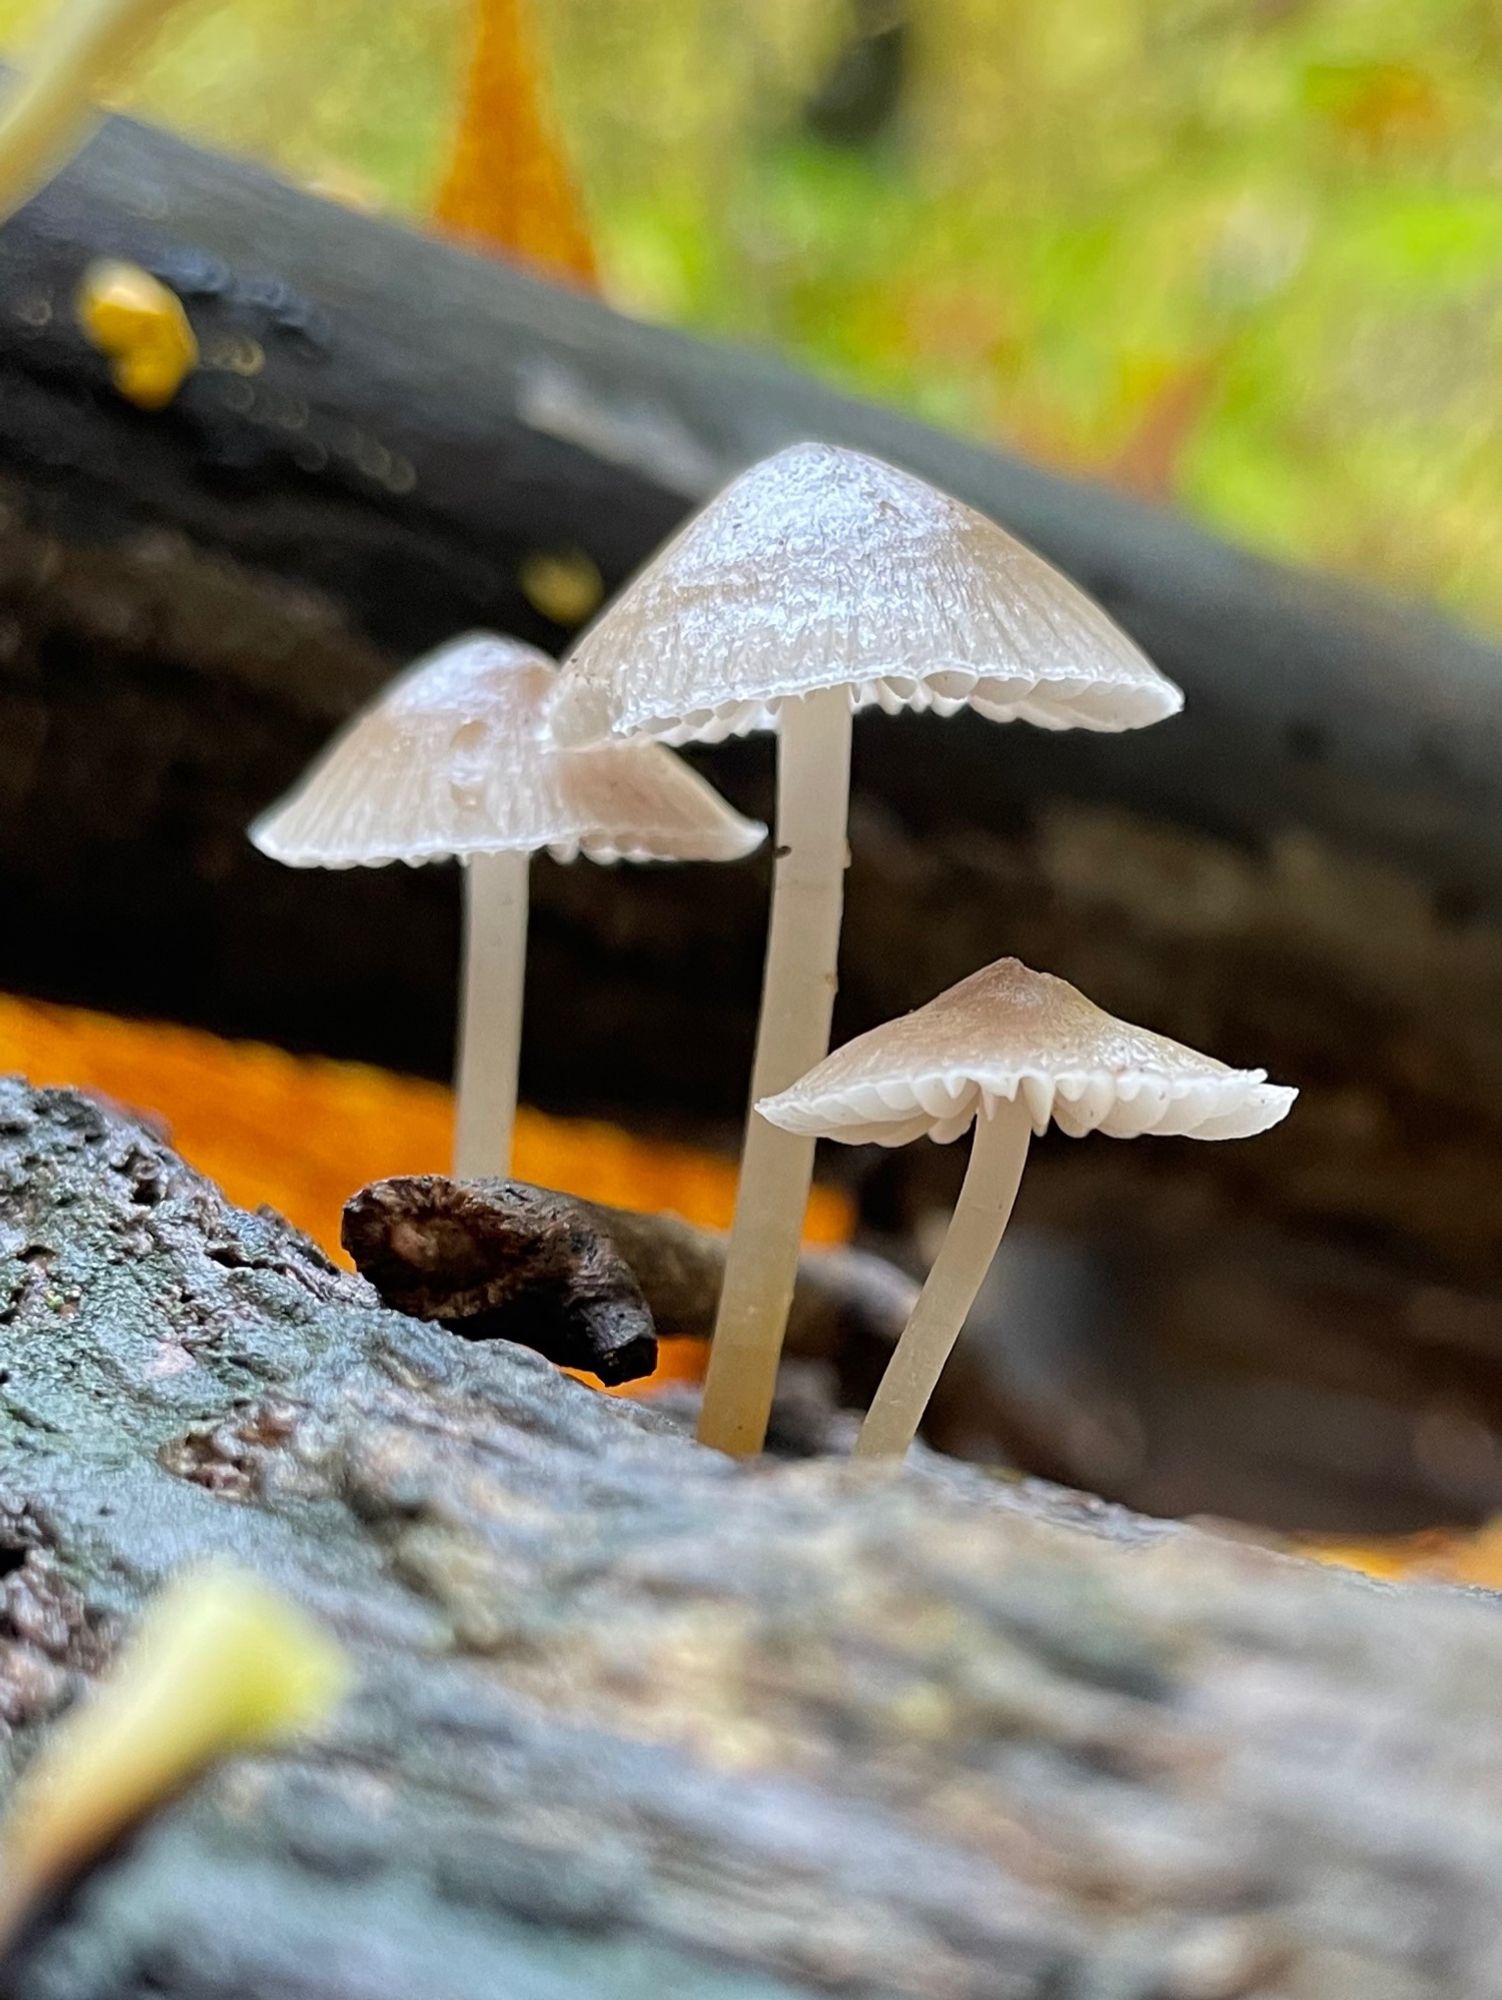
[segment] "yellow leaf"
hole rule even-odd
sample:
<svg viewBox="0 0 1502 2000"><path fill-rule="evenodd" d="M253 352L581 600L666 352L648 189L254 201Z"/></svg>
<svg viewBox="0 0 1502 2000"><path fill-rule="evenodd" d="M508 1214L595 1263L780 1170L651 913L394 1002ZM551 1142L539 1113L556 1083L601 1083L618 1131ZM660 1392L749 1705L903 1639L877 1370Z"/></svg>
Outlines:
<svg viewBox="0 0 1502 2000"><path fill-rule="evenodd" d="M439 224L548 272L593 286L598 274L582 206L545 96L541 55L524 0L475 0L476 38L460 123L433 214Z"/></svg>
<svg viewBox="0 0 1502 2000"><path fill-rule="evenodd" d="M101 260L87 267L74 304L79 325L90 343L110 360L112 378L121 395L144 409L157 410L169 403L199 359L198 344L178 296L141 267L121 261Z"/></svg>

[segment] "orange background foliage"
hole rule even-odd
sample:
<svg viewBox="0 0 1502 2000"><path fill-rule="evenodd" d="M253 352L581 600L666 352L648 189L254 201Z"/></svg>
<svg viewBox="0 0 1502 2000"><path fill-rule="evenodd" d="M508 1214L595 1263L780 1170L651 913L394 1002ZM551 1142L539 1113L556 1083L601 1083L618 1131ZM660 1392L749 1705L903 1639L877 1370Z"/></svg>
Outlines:
<svg viewBox="0 0 1502 2000"><path fill-rule="evenodd" d="M579 196L548 101L541 57L526 0L476 0L474 52L448 167L433 209L433 220L449 230L534 265L551 275L594 286L597 276L595 259Z"/></svg>
<svg viewBox="0 0 1502 2000"><path fill-rule="evenodd" d="M448 1171L452 1139L452 1094L440 1085L356 1064L293 1055L259 1043L231 1043L198 1030L120 1020L102 1014L0 996L0 1072L20 1072L37 1084L65 1084L97 1093L158 1118L185 1157L243 1207L272 1206L340 1258L339 1226L343 1203L359 1186L388 1175ZM553 1119L523 1106L518 1115L515 1168L517 1177L617 1206L675 1213L707 1227L727 1227L734 1203L734 1164L679 1144L641 1140L605 1123ZM838 1242L849 1236L852 1218L847 1200L834 1190L815 1188L806 1225L811 1242ZM704 1343L668 1339L655 1383L701 1373Z"/></svg>

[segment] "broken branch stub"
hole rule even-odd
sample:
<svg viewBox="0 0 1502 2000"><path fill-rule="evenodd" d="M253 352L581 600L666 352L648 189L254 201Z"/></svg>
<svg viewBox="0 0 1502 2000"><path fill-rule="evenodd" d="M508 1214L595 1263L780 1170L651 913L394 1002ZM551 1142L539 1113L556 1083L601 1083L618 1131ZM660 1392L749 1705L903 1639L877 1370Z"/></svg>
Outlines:
<svg viewBox="0 0 1502 2000"><path fill-rule="evenodd" d="M404 1176L373 1183L346 1205L341 1239L352 1260L388 1304L474 1339L507 1338L614 1383L650 1373L654 1361L629 1336L642 1313L646 1331L708 1340L725 1271L727 1236L672 1215L625 1210L514 1181L453 1181L441 1176ZM805 1252L799 1265L788 1336L788 1353L860 1370L874 1356L880 1367L910 1314L919 1289L909 1276L882 1257L852 1247ZM627 1362L647 1365L621 1373Z"/></svg>
<svg viewBox="0 0 1502 2000"><path fill-rule="evenodd" d="M591 1373L611 1387L645 1377L656 1367L657 1343L652 1314L631 1268L607 1235L570 1196L505 1180L456 1181L440 1175L385 1179L359 1192L344 1207L342 1245L386 1303L421 1320L436 1321L470 1340L510 1339L559 1364Z"/></svg>

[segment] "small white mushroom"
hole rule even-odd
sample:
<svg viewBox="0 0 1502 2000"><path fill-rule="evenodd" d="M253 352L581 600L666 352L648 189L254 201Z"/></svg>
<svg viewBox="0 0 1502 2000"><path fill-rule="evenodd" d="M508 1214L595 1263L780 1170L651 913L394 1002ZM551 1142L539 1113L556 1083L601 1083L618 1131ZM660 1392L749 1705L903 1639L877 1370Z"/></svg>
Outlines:
<svg viewBox="0 0 1502 2000"><path fill-rule="evenodd" d="M456 1175L506 1175L510 1170L522 1012L530 858L544 848L558 860L631 861L735 860L753 850L766 828L739 815L679 758L660 746L636 743L573 751L557 746L548 720L558 672L538 650L506 638L474 633L455 640L415 663L346 727L288 796L253 825L250 838L264 854L292 866L335 868L458 859L466 866L465 964L457 1070Z"/></svg>
<svg viewBox="0 0 1502 2000"><path fill-rule="evenodd" d="M825 1058L795 1085L756 1106L761 1116L784 1131L856 1144L900 1145L925 1135L943 1143L975 1124L970 1161L949 1230L867 1415L856 1449L862 1456L900 1456L910 1444L1008 1223L1032 1135L1052 1122L1073 1138L1095 1131L1120 1139L1152 1134L1223 1140L1256 1134L1285 1118L1298 1093L1267 1081L1265 1072L1234 1069L1174 1041L1113 1018L1064 981L1006 958L968 977L912 1013L864 1034Z"/></svg>
<svg viewBox="0 0 1502 2000"><path fill-rule="evenodd" d="M1183 698L1097 605L1049 564L988 519L915 477L847 449L803 443L745 472L678 534L588 631L565 662L555 719L561 739L582 742L644 735L679 744L776 726L779 736L776 866L752 1098L782 1091L828 1049L843 895L852 711L869 705L950 714L967 705L993 720L1119 732L1173 715ZM750 1120L744 1140L738 1198L700 1425L701 1440L740 1455L759 1450L765 1433L812 1172L813 1144Z"/></svg>

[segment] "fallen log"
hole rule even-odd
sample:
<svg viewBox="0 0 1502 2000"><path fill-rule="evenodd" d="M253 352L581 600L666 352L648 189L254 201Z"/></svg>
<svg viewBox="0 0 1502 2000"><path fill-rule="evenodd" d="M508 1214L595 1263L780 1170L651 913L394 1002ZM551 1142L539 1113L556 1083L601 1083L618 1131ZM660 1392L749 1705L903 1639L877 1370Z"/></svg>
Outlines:
<svg viewBox="0 0 1502 2000"><path fill-rule="evenodd" d="M358 1690L324 1737L225 1767L154 1816L34 1925L0 1970L5 2000L364 2000L709 1996L711 2000L997 2000L995 1996L1317 1994L1324 2000L1502 1994L1502 1778L1490 1746L1502 1722L1502 1620L1494 1600L1382 1586L1027 1482L998 1483L929 1458L902 1477L834 1461L742 1469L693 1445L650 1412L591 1394L509 1343L474 1344L392 1312L273 1217L237 1213L144 1128L71 1094L3 1084L0 1106L0 1796L55 1716L110 1659L147 1596L183 1560L216 1554L250 1565L329 1623L356 1661Z"/></svg>
<svg viewBox="0 0 1502 2000"><path fill-rule="evenodd" d="M1502 656L1436 619L1235 553L1186 523L840 397L762 359L657 330L385 222L349 213L120 120L0 236L0 984L441 1073L450 1047L458 893L447 871L284 872L249 851L242 828L401 658L465 625L491 624L555 646L568 636L529 583L529 557L585 555L612 587L713 483L756 454L810 432L874 450L927 474L1015 526L1095 591L1189 693L1182 720L1120 740L910 718L860 723L839 1035L912 1005L1006 948L1074 978L1106 1006L1303 1086L1297 1118L1254 1148L1043 1149L1021 1212L1118 1276L1144 1372L1110 1389L1138 1434L1137 1471L1053 1453L1134 1498L1207 1505L1252 1503L1269 1453L1298 1510L1354 1524L1389 1494L1413 1517L1502 1502L1502 1456L1483 1443L1454 1492L1435 1426L1502 1434L1502 1255L1492 1192L1502 1174ZM742 1110L765 912L765 867L610 872L538 863L523 1088L533 1101L728 1139ZM147 414L120 398L70 309L80 276L101 253L141 262L182 294L205 358L167 411ZM951 1195L956 1163L925 1148L882 1163L864 1203L903 1243ZM1187 1277L1239 1232L1258 1310L1229 1369L1212 1273ZM1170 1449L1162 1425L1208 1411L1183 1385L1248 1377L1264 1401L1256 1464L1242 1400ZM705 759L738 805L767 810L768 746L751 742ZM1310 1472L1338 1428L1361 1475L1314 1506ZM1009 1350L1023 1355L1042 1311L1023 1311ZM1089 1338L1109 1350L1123 1328L1114 1313ZM1167 1488L1144 1475L1182 1458Z"/></svg>

